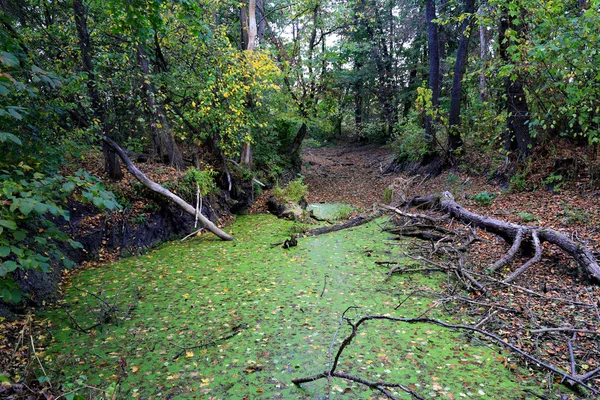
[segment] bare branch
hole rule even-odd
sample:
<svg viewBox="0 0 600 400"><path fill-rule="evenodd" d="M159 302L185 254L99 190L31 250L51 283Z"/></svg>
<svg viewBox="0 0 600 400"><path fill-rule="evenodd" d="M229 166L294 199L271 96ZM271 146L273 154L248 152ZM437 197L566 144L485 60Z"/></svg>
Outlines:
<svg viewBox="0 0 600 400"><path fill-rule="evenodd" d="M531 333L540 334L540 333L553 332L563 332L584 333L589 334L600 335L600 331L589 330L585 329L580 329L568 327L560 327L558 328L544 328L532 330L530 330Z"/></svg>
<svg viewBox="0 0 600 400"><path fill-rule="evenodd" d="M509 250L503 258L499 260L491 266L490 270L494 272L498 271L501 268L509 263L515 256L519 250L522 242L523 234L523 229L519 229L516 235L512 245Z"/></svg>
<svg viewBox="0 0 600 400"><path fill-rule="evenodd" d="M523 273L530 267L541 260L542 252L542 246L541 246L537 231L533 230L531 233L535 248L535 252L534 257L525 263L512 273L511 275L504 279L504 283L509 283L513 281Z"/></svg>
<svg viewBox="0 0 600 400"><path fill-rule="evenodd" d="M332 368L326 372L306 378L298 378L291 380L294 384L298 385L302 383L313 381L331 376L335 376L342 375L335 373L339 359L344 349L351 343L352 339L356 336L358 327L363 323L372 320L385 320L395 322L402 322L411 324L420 323L426 323L440 326L445 328L475 332L493 340L498 344L512 351L533 362L540 367L552 372L591 391L595 395L599 395L600 392L586 384L582 377L567 373L556 366L545 362L535 357L516 346L505 341L501 337L494 334L473 326L451 324L435 319L422 317L412 318L400 318L387 315L371 315L360 318L355 324L347 318L346 319L352 329L351 333L341 344L336 355ZM414 397L416 394L411 393Z"/></svg>

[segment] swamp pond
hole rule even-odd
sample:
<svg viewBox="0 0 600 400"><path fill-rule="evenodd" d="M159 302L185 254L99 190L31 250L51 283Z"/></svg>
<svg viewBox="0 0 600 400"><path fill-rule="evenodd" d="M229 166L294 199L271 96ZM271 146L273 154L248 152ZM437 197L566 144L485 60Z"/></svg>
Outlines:
<svg viewBox="0 0 600 400"><path fill-rule="evenodd" d="M351 330L340 316L349 307L356 306L345 314L355 320L368 314L388 314L400 317L416 317L435 305L432 294L447 277L443 275L396 275L384 282L389 266L376 265L375 261L397 260L404 247L400 241L391 246L378 221L354 229L299 239L298 246L287 250L275 245L299 228L296 224L267 215L240 216L228 230L237 240L227 243L209 235L168 243L144 255L77 272L65 286L65 303L73 321L62 308L42 314L48 326L44 357L50 374L56 374L76 392L95 398L109 398L116 392L116 398L231 399L270 399L381 398L381 394L360 385L338 379L316 381L295 387L290 380L328 370L332 355ZM342 354L338 370L367 379L401 383L426 398L530 399L526 389L539 392L545 376L517 366L514 357L496 346L471 336L429 325L371 321L361 326L357 336ZM73 319L80 327L93 326L101 301L130 312L117 324L111 322L84 333L77 330ZM426 315L456 323L462 321L459 314L450 319L436 306ZM400 391L394 391L399 398L411 398ZM411 297L395 309L411 293Z"/></svg>

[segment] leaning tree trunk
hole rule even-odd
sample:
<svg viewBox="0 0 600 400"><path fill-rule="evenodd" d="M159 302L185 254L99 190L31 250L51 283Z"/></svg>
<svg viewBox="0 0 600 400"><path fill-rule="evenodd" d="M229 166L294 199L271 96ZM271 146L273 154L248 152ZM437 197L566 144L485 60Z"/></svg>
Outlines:
<svg viewBox="0 0 600 400"><path fill-rule="evenodd" d="M81 53L83 69L87 74L87 80L86 84L91 102L94 119L99 121L102 127L102 136L111 137L106 120L106 110L102 103L98 89L93 66L92 55L92 46L87 25L84 5L82 0L73 0L73 7L74 15L79 41L79 45ZM103 150L105 170L111 180L120 180L123 176L116 153L107 145L103 142Z"/></svg>
<svg viewBox="0 0 600 400"><path fill-rule="evenodd" d="M125 153L120 146L110 139L104 136L104 141L115 151L124 163L129 171L138 181L151 190L169 199L179 206L182 210L195 217L197 217L205 228L223 240L234 240L234 238L223 231L219 228L211 221L202 214L197 212L196 208L187 203L187 202L164 187L151 180L137 168Z"/></svg>
<svg viewBox="0 0 600 400"><path fill-rule="evenodd" d="M300 169L301 163L301 159L300 152L302 143L306 136L308 132L308 128L306 123L302 122L301 126L295 136L288 153L292 160L293 167Z"/></svg>
<svg viewBox="0 0 600 400"><path fill-rule="evenodd" d="M462 94L462 79L466 69L468 50L470 35L468 31L473 19L472 14L474 10L474 0L466 0L465 5L465 13L469 15L463 21L461 25L461 36L458 49L454 71L453 82L451 92L451 96L449 120L448 151L451 155L463 146L463 142L459 131L460 119L460 114Z"/></svg>
<svg viewBox="0 0 600 400"><path fill-rule="evenodd" d="M138 62L143 74L143 82L142 86L144 90L148 107L152 116L152 121L150 126L152 131L154 148L162 161L171 165L178 169L183 169L185 166L181 152L174 139L168 120L166 116L166 112L150 79L150 72L147 54L142 43L139 43L137 50Z"/></svg>

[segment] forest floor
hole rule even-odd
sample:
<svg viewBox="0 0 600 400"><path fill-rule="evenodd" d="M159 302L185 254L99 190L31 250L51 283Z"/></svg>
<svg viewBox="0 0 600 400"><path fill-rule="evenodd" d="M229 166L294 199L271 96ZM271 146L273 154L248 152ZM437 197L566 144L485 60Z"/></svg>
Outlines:
<svg viewBox="0 0 600 400"><path fill-rule="evenodd" d="M305 182L309 187L309 193L306 200L311 204L318 203L345 203L368 210L372 205L382 201L385 188L392 183L393 179L391 175L384 176L383 171L394 160L394 153L388 149L371 145L359 146L352 144L343 144L345 145L305 149L303 155L304 162L302 172Z"/></svg>

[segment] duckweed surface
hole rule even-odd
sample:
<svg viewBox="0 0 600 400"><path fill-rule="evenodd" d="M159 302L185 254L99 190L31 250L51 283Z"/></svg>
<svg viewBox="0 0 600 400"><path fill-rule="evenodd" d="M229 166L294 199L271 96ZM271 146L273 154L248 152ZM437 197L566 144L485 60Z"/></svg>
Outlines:
<svg viewBox="0 0 600 400"><path fill-rule="evenodd" d="M324 219L334 219L339 216L340 213L350 212L354 211L354 207L348 205L343 203L316 203L314 204L310 204L307 208L307 210L312 211L318 217Z"/></svg>
<svg viewBox="0 0 600 400"><path fill-rule="evenodd" d="M293 223L263 215L239 217L231 230L237 241L223 242L209 236L170 243L148 254L77 273L66 291L70 312L82 327L93 324L99 298L127 309L129 304L135 304L128 318L117 325L109 323L86 334L77 331L62 309L45 314L51 325L52 341L44 355L50 370L62 373L61 380L97 399L103 393L85 387L118 388L118 398L311 399L336 398L380 398L379 393L335 378L330 387L325 379L295 387L290 379L324 372L331 363L330 354L350 332L348 325L339 323L342 313L350 306L361 307L347 312L353 318L371 314L387 313L397 316L416 316L432 306L432 299L415 295L395 311L395 306L416 289L424 293L435 289L444 277L399 276L383 282L388 269L374 264L375 260L391 260L394 256L385 242L387 235L375 224L312 238L300 238L298 247L287 250L271 245L288 237ZM523 389L536 384L536 378L506 362L508 355L458 333L426 325L406 325L381 321L372 321L362 326L357 337L341 357L339 370L368 379L396 382L409 386L426 398L514 399L527 397ZM429 316L445 318L435 309ZM398 391L399 398L410 397ZM76 288L87 288L87 293Z"/></svg>

